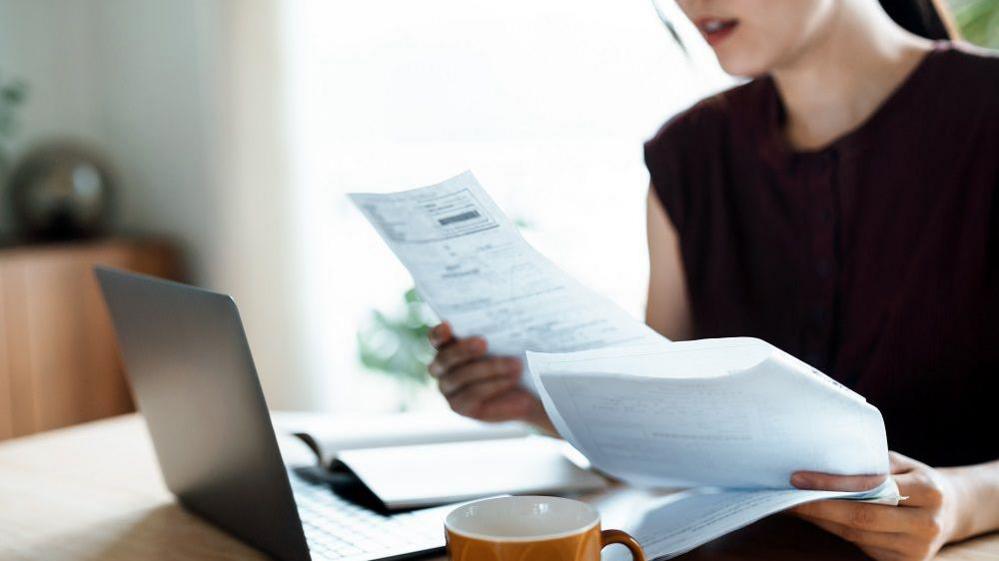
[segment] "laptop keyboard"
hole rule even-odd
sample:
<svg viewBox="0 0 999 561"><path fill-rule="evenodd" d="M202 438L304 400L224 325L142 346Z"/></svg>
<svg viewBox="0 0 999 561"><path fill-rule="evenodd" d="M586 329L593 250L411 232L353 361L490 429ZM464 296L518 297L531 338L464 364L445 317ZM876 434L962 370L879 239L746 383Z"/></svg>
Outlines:
<svg viewBox="0 0 999 561"><path fill-rule="evenodd" d="M315 561L354 558L368 558L372 559L441 548L444 544L443 518L447 510L433 509L403 513L385 516L340 498L328 486L309 483L289 473L307 543Z"/></svg>

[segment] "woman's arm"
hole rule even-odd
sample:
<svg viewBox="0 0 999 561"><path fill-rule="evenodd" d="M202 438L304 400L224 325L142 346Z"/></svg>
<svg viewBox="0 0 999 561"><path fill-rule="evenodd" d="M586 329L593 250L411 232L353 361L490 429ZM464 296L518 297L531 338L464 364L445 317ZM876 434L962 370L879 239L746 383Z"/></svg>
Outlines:
<svg viewBox="0 0 999 561"><path fill-rule="evenodd" d="M693 335L693 328L685 276L677 232L655 193L655 189L650 185L647 201L647 230L650 265L650 275L646 315L646 323L656 331L672 340L690 339Z"/></svg>
<svg viewBox="0 0 999 561"><path fill-rule="evenodd" d="M990 532L999 530L999 460L991 462L969 466L942 468L938 470L952 483L957 503L966 506L959 514L955 530L954 541Z"/></svg>

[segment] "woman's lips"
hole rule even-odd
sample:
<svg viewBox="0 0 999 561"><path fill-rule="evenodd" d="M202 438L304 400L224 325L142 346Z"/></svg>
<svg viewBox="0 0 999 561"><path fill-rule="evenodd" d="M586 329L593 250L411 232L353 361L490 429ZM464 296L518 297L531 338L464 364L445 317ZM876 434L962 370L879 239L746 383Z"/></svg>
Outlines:
<svg viewBox="0 0 999 561"><path fill-rule="evenodd" d="M738 20L732 19L710 18L701 18L696 22L697 27L710 45L715 46L724 40L733 33L738 24Z"/></svg>

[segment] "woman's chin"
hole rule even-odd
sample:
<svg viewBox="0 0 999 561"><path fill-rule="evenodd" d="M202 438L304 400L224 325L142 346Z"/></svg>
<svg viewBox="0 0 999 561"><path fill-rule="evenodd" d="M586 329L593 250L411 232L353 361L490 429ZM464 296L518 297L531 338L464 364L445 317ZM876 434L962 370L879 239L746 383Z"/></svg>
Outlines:
<svg viewBox="0 0 999 561"><path fill-rule="evenodd" d="M722 69L728 74L737 77L751 78L764 75L770 72L772 64L754 57L754 58L747 57L744 52L725 53L716 51L716 56Z"/></svg>

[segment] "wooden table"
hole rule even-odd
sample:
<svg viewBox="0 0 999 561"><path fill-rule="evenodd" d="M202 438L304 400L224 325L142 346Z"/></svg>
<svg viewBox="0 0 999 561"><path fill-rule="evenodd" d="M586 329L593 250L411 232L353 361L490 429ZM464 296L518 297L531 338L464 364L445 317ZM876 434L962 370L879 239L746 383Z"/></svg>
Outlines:
<svg viewBox="0 0 999 561"><path fill-rule="evenodd" d="M144 424L136 415L130 415L0 443L0 561L52 561L265 560L264 556L179 508L163 485ZM682 559L785 560L865 559L850 545L790 517L774 516L689 553ZM938 559L978 561L999 560L999 535L992 535L946 548ZM631 490L620 489L589 498L604 511L626 499ZM283 452L292 462L307 456L305 451L283 441Z"/></svg>

